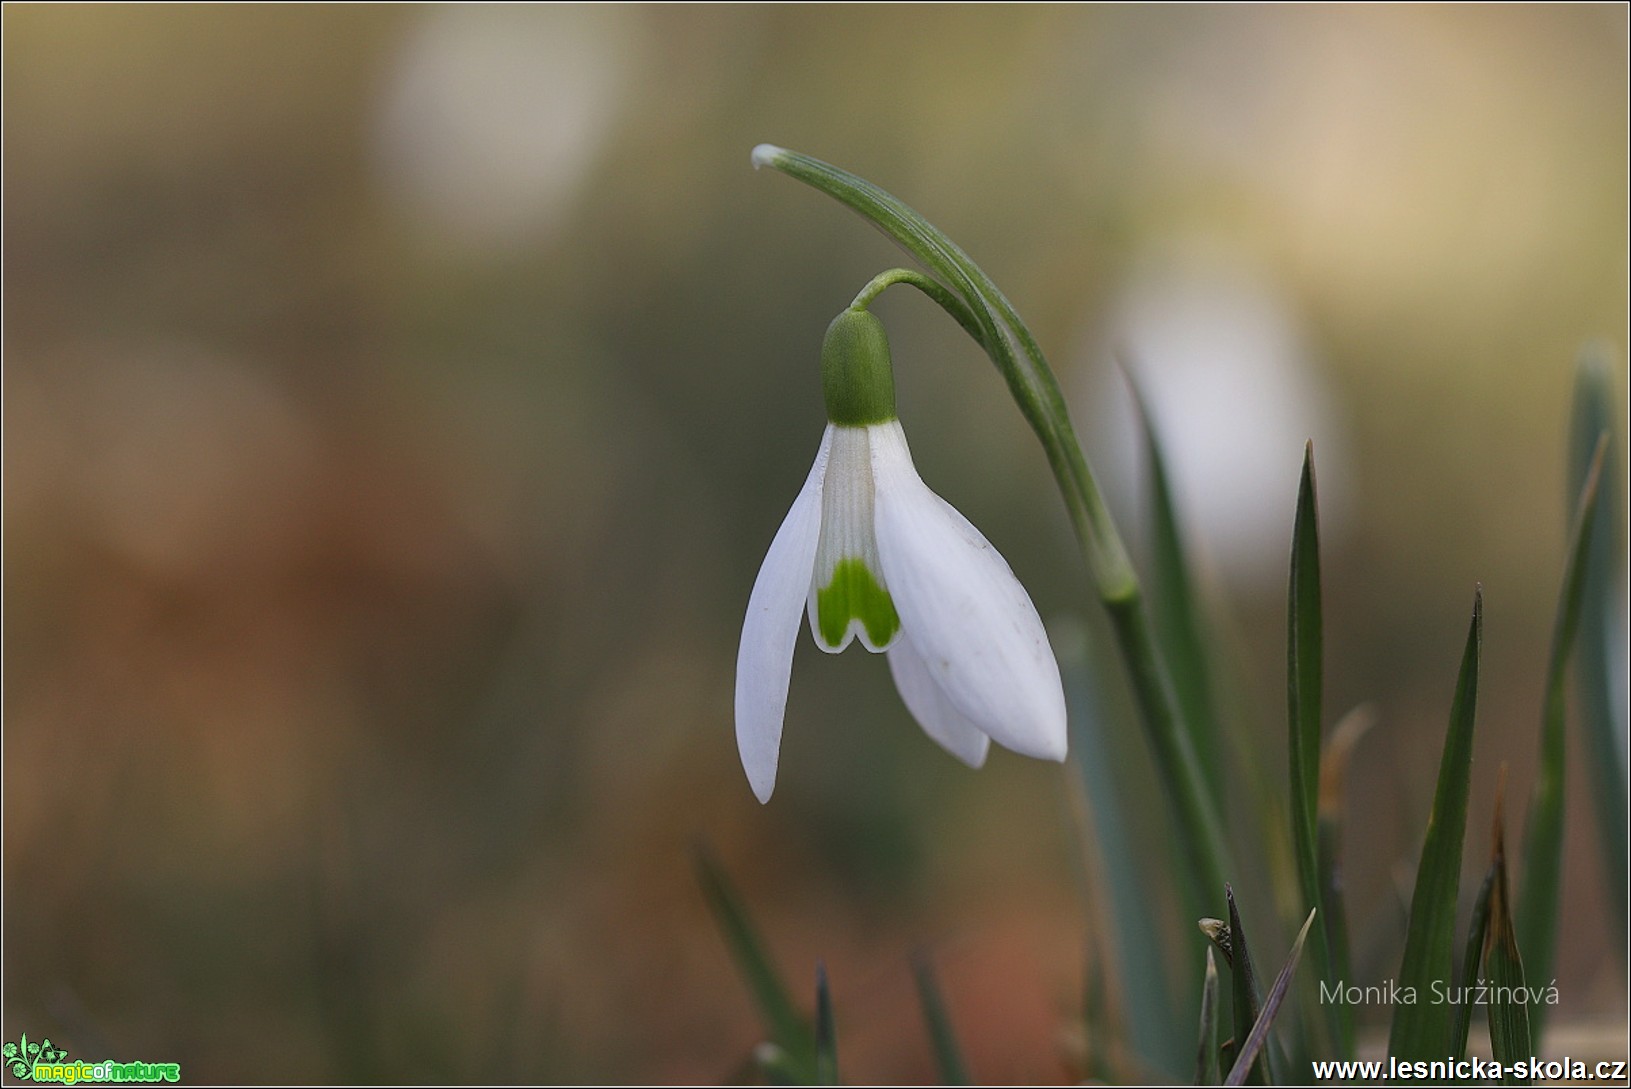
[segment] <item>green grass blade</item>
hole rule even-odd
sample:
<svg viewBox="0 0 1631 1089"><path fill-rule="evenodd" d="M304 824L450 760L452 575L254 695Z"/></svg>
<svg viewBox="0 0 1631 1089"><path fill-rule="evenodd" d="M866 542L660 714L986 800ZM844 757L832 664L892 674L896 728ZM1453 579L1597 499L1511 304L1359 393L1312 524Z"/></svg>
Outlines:
<svg viewBox="0 0 1631 1089"><path fill-rule="evenodd" d="M796 1008L786 987L771 961L760 938L739 897L710 851L703 845L695 851L696 870L702 891L763 1020L766 1031L794 1069L812 1071L815 1058L815 1042L809 1025Z"/></svg>
<svg viewBox="0 0 1631 1089"><path fill-rule="evenodd" d="M1219 1085L1221 1075L1218 1030L1219 1013L1218 1008L1219 977L1213 948L1209 945L1206 950L1206 965L1201 998L1199 1038L1196 1059L1196 1085Z"/></svg>
<svg viewBox="0 0 1631 1089"><path fill-rule="evenodd" d="M1505 856L1502 802L1497 794L1492 869L1494 876L1484 957L1490 992L1486 1009L1490 1032L1493 1057L1505 1066L1504 1084L1528 1084L1528 1078L1514 1078L1511 1072L1515 1064L1526 1062L1535 1054L1530 1024L1531 1005L1528 998L1523 963L1509 905L1507 868Z"/></svg>
<svg viewBox="0 0 1631 1089"><path fill-rule="evenodd" d="M1474 903L1465 945L1458 985L1463 988L1477 984L1481 970L1484 946L1488 930L1490 900L1496 874L1493 865L1486 873ZM1452 1025L1452 1038L1449 1055L1457 1059L1465 1057L1475 1003L1463 1000L1456 1003ZM1458 995L1467 993L1458 990Z"/></svg>
<svg viewBox="0 0 1631 1089"><path fill-rule="evenodd" d="M816 972L816 1003L814 1080L817 1085L839 1085L836 1034L828 979L824 963L818 962Z"/></svg>
<svg viewBox="0 0 1631 1089"><path fill-rule="evenodd" d="M1224 1083L1236 1087L1246 1082L1248 1065L1253 1065L1260 1054L1267 1058L1273 1054L1269 1045L1269 1032L1287 994L1316 913L1311 911L1296 937L1285 964L1276 977L1263 1003L1261 1012L1238 1050L1235 1065Z"/></svg>
<svg viewBox="0 0 1631 1089"><path fill-rule="evenodd" d="M1210 671L1203 635L1203 614L1197 596L1159 435L1143 394L1131 372L1125 371L1145 438L1150 511L1150 528L1153 569L1149 587L1152 618L1168 664L1181 719L1206 776L1216 806L1223 808L1225 766L1218 722L1210 686Z"/></svg>
<svg viewBox="0 0 1631 1089"><path fill-rule="evenodd" d="M1318 897L1316 826L1319 760L1322 726L1322 606L1317 505L1312 442L1306 447L1295 514L1288 594L1288 702L1291 808L1297 862L1305 893L1312 900Z"/></svg>
<svg viewBox="0 0 1631 1089"><path fill-rule="evenodd" d="M1549 979L1554 958L1560 901L1564 822L1566 746L1565 741L1566 668L1576 639L1587 566L1587 552L1592 540L1599 493L1598 487L1607 447L1606 434L1598 444L1577 505L1553 632L1545 689L1539 764L1530 806L1516 911L1516 927L1530 967L1537 978ZM1538 1039L1541 1027L1537 1018L1533 1031Z"/></svg>
<svg viewBox="0 0 1631 1089"><path fill-rule="evenodd" d="M1257 1020L1260 1014L1259 989L1248 942L1232 888L1226 884L1225 893L1230 918L1227 923L1213 919L1200 919L1200 928L1223 955L1231 970L1231 1010L1233 1059L1224 1061L1225 1069L1232 1074L1239 1066L1240 1044ZM1278 1080L1275 1075L1272 1049L1249 1075L1254 1084ZM1246 1078L1249 1074L1241 1069L1241 1077Z"/></svg>
<svg viewBox="0 0 1631 1089"><path fill-rule="evenodd" d="M970 1084L970 1078L932 965L926 953L919 951L912 957L912 966L918 994L933 1051L943 1084L957 1086Z"/></svg>
<svg viewBox="0 0 1631 1089"><path fill-rule="evenodd" d="M1624 629L1616 606L1623 601L1625 571L1623 446L1616 419L1617 399L1607 359L1595 353L1584 357L1578 374L1571 430L1569 494L1580 494L1600 435L1611 436L1599 479L1599 508L1587 557L1577 662L1583 732L1591 775L1604 875L1610 899L1609 940L1624 965L1626 957L1628 873L1627 788L1627 711L1624 699Z"/></svg>
<svg viewBox="0 0 1631 1089"><path fill-rule="evenodd" d="M1257 1020L1260 1012L1256 975L1246 934L1231 887L1226 885L1226 898L1229 916L1232 1014L1233 1038L1236 1049L1230 1072L1240 1065L1242 1057L1241 1043ZM1255 1084L1266 1081L1265 1070L1250 1070L1251 1081Z"/></svg>
<svg viewBox="0 0 1631 1089"><path fill-rule="evenodd" d="M1167 898L1157 894L1158 880L1149 850L1139 844L1126 777L1121 772L1126 757L1111 734L1103 697L1106 687L1095 674L1083 625L1072 623L1054 626L1052 636L1067 700L1071 760L1079 774L1071 798L1080 847L1081 873L1091 957L1098 977L1085 980L1089 988L1100 983L1109 1004L1122 1013L1115 1030L1098 1017L1102 1004L1084 1001L1087 1028L1094 1039L1118 1029L1143 1065L1168 1077L1180 1077L1188 1065L1183 1048L1174 1046L1168 1027L1181 1017L1163 954L1162 923L1168 920ZM1180 874L1179 890L1188 889Z"/></svg>
<svg viewBox="0 0 1631 1089"><path fill-rule="evenodd" d="M1319 821L1320 759L1322 732L1323 628L1317 493L1311 440L1306 446L1295 513L1288 588L1287 663L1289 782L1292 847L1305 910L1316 912L1319 920L1311 935L1311 956L1316 977L1332 987L1344 986L1346 979L1338 975L1333 950L1336 944L1320 878L1335 871L1322 862ZM1322 1002L1322 1010L1328 1047L1341 1057L1350 1057L1353 1049L1351 1014L1347 1003Z"/></svg>
<svg viewBox="0 0 1631 1089"><path fill-rule="evenodd" d="M1477 592L1453 702L1433 801L1413 894L1402 963L1398 977L1401 993L1412 995L1416 1001L1395 1004L1388 1051L1400 1060L1443 1059L1451 1042L1453 1010L1447 1003L1432 1000L1435 986L1447 987L1452 983L1455 924L1469 788L1482 635L1482 588Z"/></svg>

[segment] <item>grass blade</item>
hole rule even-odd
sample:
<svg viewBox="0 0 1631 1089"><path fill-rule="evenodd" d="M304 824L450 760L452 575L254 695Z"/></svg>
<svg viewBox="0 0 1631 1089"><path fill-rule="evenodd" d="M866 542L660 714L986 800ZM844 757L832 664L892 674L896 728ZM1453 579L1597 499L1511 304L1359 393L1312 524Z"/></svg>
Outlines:
<svg viewBox="0 0 1631 1089"><path fill-rule="evenodd" d="M1477 983L1482 968L1484 947L1488 930L1490 899L1496 875L1493 865L1486 873L1475 900L1465 945L1459 982L1460 987L1471 987ZM1449 1055L1457 1060L1465 1056L1475 1003L1465 999L1456 1003L1452 1027L1452 1038ZM1458 990L1457 994L1466 995L1465 990Z"/></svg>
<svg viewBox="0 0 1631 1089"><path fill-rule="evenodd" d="M1242 1062L1241 1043L1257 1020L1260 1012L1256 976L1246 935L1231 886L1226 885L1226 896L1229 918L1233 1038L1237 1049L1230 1073ZM1266 1081L1265 1070L1250 1070L1251 1081L1258 1084Z"/></svg>
<svg viewBox="0 0 1631 1089"><path fill-rule="evenodd" d="M709 906L726 940L729 949L763 1019L766 1031L793 1069L812 1070L816 1055L815 1042L808 1024L795 1006L786 987L771 961L739 897L707 846L699 846L694 854L699 883Z"/></svg>
<svg viewBox="0 0 1631 1089"><path fill-rule="evenodd" d="M932 965L926 953L919 951L912 957L912 967L925 1022L943 1085L970 1085L970 1078Z"/></svg>
<svg viewBox="0 0 1631 1089"><path fill-rule="evenodd" d="M1530 1024L1530 1003L1525 981L1525 973L1509 905L1503 816L1504 772L1503 766L1503 789L1497 792L1491 868L1494 876L1484 957L1490 990L1486 1009L1490 1032L1493 1057L1505 1067L1503 1081L1507 1084L1527 1084L1528 1078L1514 1078L1511 1073L1514 1066L1527 1061L1534 1054Z"/></svg>
<svg viewBox="0 0 1631 1089"><path fill-rule="evenodd" d="M1610 899L1610 941L1624 965L1626 957L1628 875L1627 746L1623 619L1616 607L1624 602L1625 542L1622 533L1625 519L1621 438L1616 427L1616 398L1606 358L1590 353L1582 361L1577 380L1571 432L1569 494L1580 494L1596 446L1605 432L1611 437L1599 478L1599 508L1588 551L1580 626L1582 634L1577 655L1583 730L1591 775L1604 875Z"/></svg>
<svg viewBox="0 0 1631 1089"><path fill-rule="evenodd" d="M1322 733L1323 627L1317 493L1311 440L1306 446L1295 513L1288 590L1287 649L1288 737L1290 804L1293 852L1305 910L1316 912L1319 919L1311 938L1311 953L1316 977L1333 987L1342 986L1345 979L1337 974L1331 918L1325 903L1321 875L1335 872L1322 862L1319 822L1320 756ZM1347 1003L1322 1002L1328 1048L1341 1057L1350 1057L1353 1049L1351 1014Z"/></svg>
<svg viewBox="0 0 1631 1089"><path fill-rule="evenodd" d="M1152 619L1167 660L1181 721L1204 771L1216 805L1223 808L1225 765L1210 685L1210 670L1204 646L1202 617L1157 429L1141 390L1130 371L1124 368L1144 435L1147 461L1153 570L1150 586Z"/></svg>
<svg viewBox="0 0 1631 1089"><path fill-rule="evenodd" d="M1107 1002L1084 1001L1084 1013L1090 1040L1119 1033L1146 1068L1170 1078L1182 1076L1187 1067L1186 1049L1174 1046L1167 1028L1181 1017L1163 951L1162 926L1166 904L1149 850L1139 844L1125 769L1126 755L1108 728L1110 716L1102 701L1108 684L1096 675L1088 649L1086 630L1078 621L1058 625L1051 631L1067 699L1071 760L1079 774L1070 795L1077 834L1090 963L1097 975L1088 977L1086 998L1094 998L1093 986L1099 986ZM1121 1012L1119 1023L1112 1026L1101 1014L1106 1004ZM1188 889L1180 874L1179 891Z"/></svg>
<svg viewBox="0 0 1631 1089"><path fill-rule="evenodd" d="M828 978L824 964L818 961L816 972L816 1003L814 1079L816 1085L839 1085L836 1036Z"/></svg>
<svg viewBox="0 0 1631 1089"><path fill-rule="evenodd" d="M1200 1030L1196 1061L1196 1085L1219 1085L1221 1072L1218 1033L1218 1002L1219 978L1213 949L1209 945L1206 950L1206 965L1202 991L1200 1014Z"/></svg>
<svg viewBox="0 0 1631 1089"><path fill-rule="evenodd" d="M1452 981L1455 924L1472 754L1482 632L1481 587L1477 592L1455 692L1433 801L1414 889L1399 980L1401 992L1413 996L1416 1001L1395 1004L1389 1039L1389 1053L1403 1061L1442 1059L1451 1041L1453 1011L1447 1003L1432 1001L1435 986L1448 987Z"/></svg>
<svg viewBox="0 0 1631 1089"><path fill-rule="evenodd" d="M1227 923L1214 919L1200 919L1200 928L1223 955L1231 970L1231 1018L1233 1031L1234 1059L1223 1064L1231 1075L1239 1066L1240 1044L1257 1020L1260 1014L1259 989L1246 935L1231 886L1225 885L1225 893L1230 917ZM1273 1056L1270 1052L1258 1068L1248 1073L1254 1084L1277 1080L1267 1068L1273 1065ZM1241 1078L1247 1078L1248 1071L1241 1070Z"/></svg>
<svg viewBox="0 0 1631 1089"><path fill-rule="evenodd" d="M1545 689L1538 770L1527 819L1522 872L1516 907L1516 928L1536 978L1549 978L1554 957L1560 900L1564 823L1566 747L1565 740L1566 668L1575 642L1585 582L1587 551L1591 543L1599 493L1598 488L1607 448L1606 433L1599 441L1577 505L1553 632ZM1533 1029L1539 1037L1539 1019Z"/></svg>
<svg viewBox="0 0 1631 1089"><path fill-rule="evenodd" d="M1288 594L1288 703L1291 813L1298 868L1306 896L1312 901L1318 899L1316 825L1322 694L1322 609L1317 505L1312 442L1306 446L1295 515Z"/></svg>
<svg viewBox="0 0 1631 1089"><path fill-rule="evenodd" d="M1268 1047L1268 1034L1287 994L1316 913L1311 911L1297 935L1285 964L1276 977L1265 1000L1260 1014L1238 1050L1235 1064L1224 1084L1237 1087L1246 1081L1248 1066L1254 1063L1261 1052L1266 1057L1273 1052Z"/></svg>

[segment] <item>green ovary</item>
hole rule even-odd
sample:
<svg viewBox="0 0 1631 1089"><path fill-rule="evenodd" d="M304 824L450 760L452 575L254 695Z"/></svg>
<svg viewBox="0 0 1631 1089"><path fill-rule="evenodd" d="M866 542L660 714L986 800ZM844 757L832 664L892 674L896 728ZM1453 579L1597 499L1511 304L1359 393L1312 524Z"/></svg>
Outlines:
<svg viewBox="0 0 1631 1089"><path fill-rule="evenodd" d="M836 563L829 585L817 591L817 609L820 632L825 643L833 648L840 645L852 619L859 619L873 647L884 647L899 629L900 621L890 596L860 559L848 558Z"/></svg>

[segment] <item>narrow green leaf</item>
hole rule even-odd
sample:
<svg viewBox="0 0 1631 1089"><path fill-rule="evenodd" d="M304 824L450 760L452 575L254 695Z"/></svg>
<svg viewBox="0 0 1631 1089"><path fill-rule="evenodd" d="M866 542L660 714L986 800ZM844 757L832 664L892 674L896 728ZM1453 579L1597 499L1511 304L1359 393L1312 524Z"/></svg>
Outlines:
<svg viewBox="0 0 1631 1089"><path fill-rule="evenodd" d="M1162 895L1164 853L1147 850L1136 838L1135 806L1124 770L1126 756L1112 732L1115 723L1102 702L1110 683L1098 676L1088 646L1085 627L1079 620L1050 628L1067 700L1071 760L1080 774L1070 794L1071 812L1077 827L1082 895L1087 911L1088 954L1109 1005L1122 1014L1115 1026L1099 1016L1101 1005L1085 1001L1084 1014L1091 1041L1119 1031L1145 1068L1171 1078L1181 1077L1188 1068L1187 1048L1175 1047L1168 1027L1178 1021L1180 1008L1163 954L1162 929L1172 897ZM1190 886L1175 874L1181 892Z"/></svg>
<svg viewBox="0 0 1631 1089"><path fill-rule="evenodd" d="M1514 1077L1512 1070L1535 1055L1530 1025L1530 1005L1523 964L1509 904L1501 793L1497 792L1492 869L1494 875L1485 948L1486 973L1490 987L1487 1008L1493 1058L1504 1066L1503 1079L1504 1084L1527 1084L1529 1079Z"/></svg>
<svg viewBox="0 0 1631 1089"><path fill-rule="evenodd" d="M920 950L912 957L912 967L925 1022L943 1085L970 1085L970 1078L931 962L927 954Z"/></svg>
<svg viewBox="0 0 1631 1089"><path fill-rule="evenodd" d="M769 956L739 897L707 847L699 846L695 852L695 863L700 886L741 974L751 993L771 1039L797 1070L812 1071L815 1058L815 1042L808 1023L798 1012L787 989Z"/></svg>
<svg viewBox="0 0 1631 1089"><path fill-rule="evenodd" d="M1258 1018L1261 1009L1259 997L1260 992L1245 931L1231 886L1225 885L1225 895L1229 911L1229 922L1209 918L1199 920L1199 927L1223 956L1231 971L1231 1017L1234 1034L1231 1041L1234 1046L1235 1059L1223 1058L1222 1063L1224 1070L1232 1073L1239 1061L1239 1045ZM1278 1083L1280 1061L1271 1047L1249 1075L1254 1084ZM1239 1076L1246 1078L1249 1074L1242 1069Z"/></svg>
<svg viewBox="0 0 1631 1089"><path fill-rule="evenodd" d="M818 961L816 973L815 1073L815 1083L819 1085L839 1085L836 1035L830 992L824 963Z"/></svg>
<svg viewBox="0 0 1631 1089"><path fill-rule="evenodd" d="M1464 988L1476 985L1480 975L1484 946L1488 929L1490 899L1496 875L1493 865L1486 873L1475 899L1463 955L1459 986ZM1455 1004L1450 1055L1457 1060L1465 1056L1475 1004L1465 999ZM1458 989L1458 995L1466 995L1467 991Z"/></svg>
<svg viewBox="0 0 1631 1089"><path fill-rule="evenodd" d="M1240 1045L1259 1016L1259 989L1246 935L1231 886L1225 885L1229 919L1233 1038L1237 1048L1234 1065L1238 1065L1241 1060ZM1250 1077L1254 1084L1266 1081L1265 1072L1260 1069L1251 1071Z"/></svg>
<svg viewBox="0 0 1631 1089"><path fill-rule="evenodd" d="M1225 1081L1225 1085L1237 1086L1246 1083L1248 1067L1254 1065L1260 1053L1267 1057L1273 1050L1268 1048L1269 1032L1287 994L1316 914L1311 911L1300 930L1289 953L1287 961L1277 975L1264 1002L1260 1013L1238 1050L1234 1066Z"/></svg>
<svg viewBox="0 0 1631 1089"><path fill-rule="evenodd" d="M1399 979L1400 991L1416 1000L1395 1004L1388 1047L1393 1056L1406 1061L1442 1059L1452 1042L1453 1012L1448 1003L1433 1001L1434 986L1449 987L1453 974L1455 923L1469 787L1482 634L1481 586L1477 592L1452 706L1434 797L1414 888Z"/></svg>
<svg viewBox="0 0 1631 1089"><path fill-rule="evenodd" d="M1577 504L1554 625L1546 679L1537 775L1528 813L1515 922L1527 960L1537 978L1549 978L1553 964L1561 890L1564 823L1566 748L1565 740L1566 668L1575 642L1585 583L1587 551L1592 540L1599 493L1598 487L1607 449L1606 433L1599 441ZM1537 1015L1534 1031L1538 1039L1541 1026Z"/></svg>
<svg viewBox="0 0 1631 1089"><path fill-rule="evenodd" d="M1599 507L1588 552L1580 622L1581 637L1577 655L1583 731L1591 777L1604 875L1610 900L1609 940L1624 965L1626 959L1628 875L1627 746L1627 709L1625 701L1625 628L1616 605L1624 600L1626 572L1623 443L1617 424L1617 406L1625 401L1615 393L1606 351L1585 353L1577 376L1569 460L1569 494L1581 494L1599 438L1606 432L1610 437L1599 480Z"/></svg>
<svg viewBox="0 0 1631 1089"><path fill-rule="evenodd" d="M1209 945L1206 949L1206 965L1201 998L1199 1039L1196 1060L1196 1085L1218 1085L1220 1080L1220 1058L1218 1034L1218 1006L1219 978L1213 949Z"/></svg>
<svg viewBox="0 0 1631 1089"><path fill-rule="evenodd" d="M1141 389L1129 368L1124 370L1143 430L1147 463L1153 572L1150 582L1150 600L1155 628L1169 666L1182 723L1205 772L1215 805L1223 809L1226 766L1211 689L1210 670L1203 635L1203 613L1197 595L1158 431Z"/></svg>
<svg viewBox="0 0 1631 1089"><path fill-rule="evenodd" d="M1323 624L1317 493L1312 442L1306 444L1295 513L1288 590L1287 650L1288 736L1290 812L1293 850L1305 910L1316 912L1320 920L1311 938L1311 952L1316 978L1335 988L1344 984L1333 955L1335 940L1330 913L1325 905L1321 877L1331 869L1322 861L1319 828L1323 666ZM1341 1057L1351 1057L1354 1046L1350 1007L1344 1002L1321 1002L1328 1045Z"/></svg>
<svg viewBox="0 0 1631 1089"><path fill-rule="evenodd" d="M1319 760L1322 731L1322 695L1323 671L1321 579L1317 503L1312 442L1307 443L1295 514L1288 594L1288 704L1291 812L1298 867L1306 895L1316 906L1318 865L1316 836Z"/></svg>

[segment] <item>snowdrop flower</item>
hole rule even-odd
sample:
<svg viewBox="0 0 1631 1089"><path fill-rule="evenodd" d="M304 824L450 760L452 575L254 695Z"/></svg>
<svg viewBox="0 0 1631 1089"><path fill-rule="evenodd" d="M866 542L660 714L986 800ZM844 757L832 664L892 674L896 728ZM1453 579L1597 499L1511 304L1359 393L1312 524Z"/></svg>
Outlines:
<svg viewBox="0 0 1631 1089"><path fill-rule="evenodd" d="M856 638L869 652L887 652L891 673L908 710L931 738L972 768L982 766L991 740L1024 755L1061 762L1067 753L1066 710L1057 663L1037 611L1005 561L979 531L921 481L896 416L888 341L880 321L863 309L849 309L829 326L821 355L829 422L808 478L770 546L750 596L738 657L735 708L738 749L752 789L762 803L774 789L793 654L802 611L821 650L838 654Z"/></svg>

